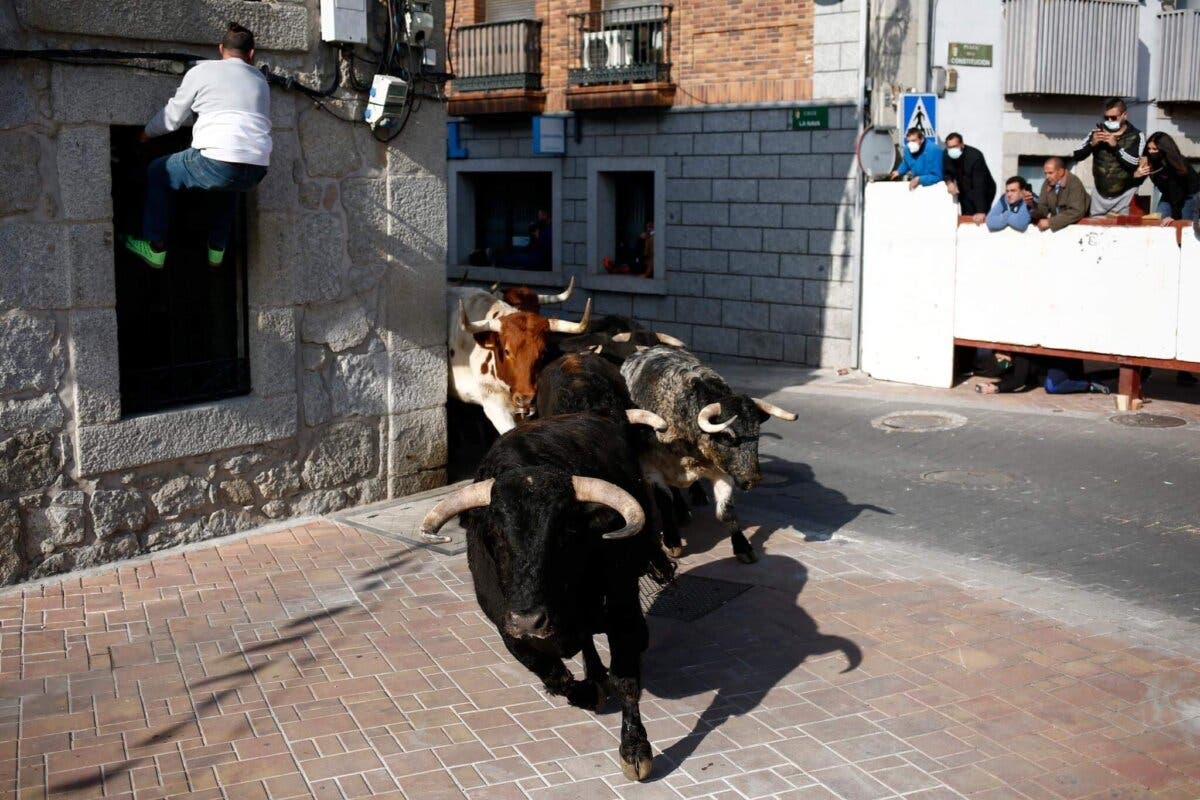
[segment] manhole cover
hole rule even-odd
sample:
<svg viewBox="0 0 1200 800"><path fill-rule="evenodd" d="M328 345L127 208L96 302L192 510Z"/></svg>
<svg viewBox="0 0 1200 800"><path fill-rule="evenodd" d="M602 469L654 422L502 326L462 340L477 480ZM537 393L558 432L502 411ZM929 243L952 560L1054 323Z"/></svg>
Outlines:
<svg viewBox="0 0 1200 800"><path fill-rule="evenodd" d="M960 469L949 469L927 472L921 476L924 481L972 488L995 489L1012 484L1014 480L1012 476L1006 473L994 470Z"/></svg>
<svg viewBox="0 0 1200 800"><path fill-rule="evenodd" d="M903 411L890 413L872 420L871 425L878 429L891 432L930 432L951 430L961 427L966 424L966 418L958 414L947 412L915 411Z"/></svg>
<svg viewBox="0 0 1200 800"><path fill-rule="evenodd" d="M1111 422L1128 427L1145 428L1170 428L1183 426L1187 424L1186 420L1181 418L1167 415L1147 413L1130 413L1128 414L1120 414L1110 417Z"/></svg>
<svg viewBox="0 0 1200 800"><path fill-rule="evenodd" d="M643 611L650 615L690 622L700 618L723 606L750 588L752 585L696 576L683 575L667 586L661 586L646 576L642 578L639 585L641 603Z"/></svg>

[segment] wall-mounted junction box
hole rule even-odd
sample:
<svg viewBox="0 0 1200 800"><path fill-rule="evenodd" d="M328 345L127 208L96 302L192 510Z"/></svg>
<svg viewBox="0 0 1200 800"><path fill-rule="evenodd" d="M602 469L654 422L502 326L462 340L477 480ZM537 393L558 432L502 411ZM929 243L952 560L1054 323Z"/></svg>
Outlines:
<svg viewBox="0 0 1200 800"><path fill-rule="evenodd" d="M323 41L332 42L363 44L368 42L367 6L368 0L321 0L321 37Z"/></svg>

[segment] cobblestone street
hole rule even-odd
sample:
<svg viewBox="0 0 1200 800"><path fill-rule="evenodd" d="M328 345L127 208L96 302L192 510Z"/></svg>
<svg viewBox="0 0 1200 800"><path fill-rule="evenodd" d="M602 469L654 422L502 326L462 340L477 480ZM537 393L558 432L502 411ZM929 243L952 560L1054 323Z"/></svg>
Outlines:
<svg viewBox="0 0 1200 800"><path fill-rule="evenodd" d="M11 592L0 598L0 797L247 798L734 798L1180 798L1200 797L1200 656L1185 624L1116 616L1101 598L1089 603L1034 578L854 535L807 543L793 530L763 526L753 538L763 558L753 567L736 564L706 509L698 511L680 573L753 584L729 604L689 624L652 615L642 710L657 759L648 784L625 782L615 758L620 717L613 704L596 717L548 697L508 655L475 603L464 556L442 556L322 520Z"/></svg>

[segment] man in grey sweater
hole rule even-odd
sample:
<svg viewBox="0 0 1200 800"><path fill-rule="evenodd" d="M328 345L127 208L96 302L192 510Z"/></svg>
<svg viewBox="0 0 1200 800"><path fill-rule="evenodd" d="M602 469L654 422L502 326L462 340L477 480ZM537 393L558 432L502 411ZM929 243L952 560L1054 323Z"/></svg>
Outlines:
<svg viewBox="0 0 1200 800"><path fill-rule="evenodd" d="M196 115L190 149L153 160L148 167L142 237L126 236L125 246L153 268L162 268L166 259L167 232L173 192L182 189L200 189L224 194L215 204L208 237L208 263L215 268L223 262L238 194L254 188L266 174L272 147L268 84L263 74L254 67L254 39L252 31L232 22L218 47L222 59L199 62L188 71L175 95L146 126L140 137L142 141L177 130Z"/></svg>

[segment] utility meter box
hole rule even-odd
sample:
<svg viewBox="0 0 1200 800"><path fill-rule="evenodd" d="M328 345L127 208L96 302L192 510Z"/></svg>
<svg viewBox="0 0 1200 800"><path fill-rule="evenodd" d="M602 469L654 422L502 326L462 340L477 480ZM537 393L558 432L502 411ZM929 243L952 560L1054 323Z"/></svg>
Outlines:
<svg viewBox="0 0 1200 800"><path fill-rule="evenodd" d="M408 84L399 77L381 74L374 77L369 94L368 106L364 111L364 119L372 129L379 127L389 128L397 125L407 97Z"/></svg>
<svg viewBox="0 0 1200 800"><path fill-rule="evenodd" d="M321 37L323 41L345 43L364 44L368 42L367 6L368 0L320 0L321 16Z"/></svg>
<svg viewBox="0 0 1200 800"><path fill-rule="evenodd" d="M435 25L431 4L427 2L412 2L405 14L406 31L409 43L414 46L423 46L431 39Z"/></svg>

